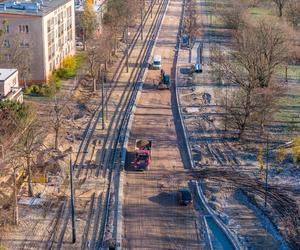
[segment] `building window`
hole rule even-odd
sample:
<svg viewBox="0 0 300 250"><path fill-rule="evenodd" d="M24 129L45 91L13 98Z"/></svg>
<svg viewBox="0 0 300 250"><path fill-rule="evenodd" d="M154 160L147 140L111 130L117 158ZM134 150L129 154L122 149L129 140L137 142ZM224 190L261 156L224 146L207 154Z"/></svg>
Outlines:
<svg viewBox="0 0 300 250"><path fill-rule="evenodd" d="M5 33L9 33L9 26L8 23L5 27Z"/></svg>
<svg viewBox="0 0 300 250"><path fill-rule="evenodd" d="M49 33L51 31L51 27L50 20L48 20L47 23L47 32Z"/></svg>
<svg viewBox="0 0 300 250"><path fill-rule="evenodd" d="M67 16L70 17L72 16L72 11L71 7L68 7L67 10Z"/></svg>
<svg viewBox="0 0 300 250"><path fill-rule="evenodd" d="M20 43L20 47L24 48L28 48L29 46L29 42L25 41L23 41Z"/></svg>
<svg viewBox="0 0 300 250"><path fill-rule="evenodd" d="M5 54L5 60L9 61L11 59L11 55L9 54Z"/></svg>
<svg viewBox="0 0 300 250"><path fill-rule="evenodd" d="M51 47L49 47L48 50L48 60L52 59L51 58Z"/></svg>
<svg viewBox="0 0 300 250"><path fill-rule="evenodd" d="M29 26L27 25L19 25L19 32L22 33L29 33Z"/></svg>
<svg viewBox="0 0 300 250"><path fill-rule="evenodd" d="M4 40L3 45L3 47L8 48L10 48L10 44L9 40Z"/></svg>

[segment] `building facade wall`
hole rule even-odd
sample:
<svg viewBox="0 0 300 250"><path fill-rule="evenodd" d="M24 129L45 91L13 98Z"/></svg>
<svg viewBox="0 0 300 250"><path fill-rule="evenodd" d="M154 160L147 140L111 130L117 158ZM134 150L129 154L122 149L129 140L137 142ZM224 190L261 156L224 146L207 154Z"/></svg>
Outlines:
<svg viewBox="0 0 300 250"><path fill-rule="evenodd" d="M27 59L30 63L30 77L31 81L36 82L44 81L45 77L43 73L43 41L41 36L42 32L42 27L41 22L42 18L38 16L19 15L9 14L4 14L0 13L0 22L7 21L8 25L8 32L6 32L3 39L9 41L10 47L9 49L4 46L1 47L1 55L4 60L7 60L11 53L15 53L10 50L17 46L17 44L13 45L18 42L23 41L26 48L23 49L29 49L30 58ZM6 65L9 67L15 67L15 65ZM18 49L22 50L22 48L18 45ZM28 26L28 32L27 32L26 28Z"/></svg>
<svg viewBox="0 0 300 250"><path fill-rule="evenodd" d="M53 70L59 68L62 64L63 60L66 56L75 54L75 22L74 3L75 2L71 1L66 4L60 7L46 16L43 17L43 27L44 47L45 55L44 59L45 69L45 75L49 76Z"/></svg>
<svg viewBox="0 0 300 250"><path fill-rule="evenodd" d="M15 14L0 13L0 23L6 20L8 24L8 32L5 33L3 40L13 41L17 36L24 40L24 43L30 51L31 58L30 77L29 83L44 83L48 78L52 71L60 67L63 60L67 55L75 55L75 24L74 1L70 1L65 4L55 9L46 15L42 16L37 15ZM2 59L3 58L7 57L9 49L2 45L1 50ZM14 67L14 65L6 65L9 67Z"/></svg>

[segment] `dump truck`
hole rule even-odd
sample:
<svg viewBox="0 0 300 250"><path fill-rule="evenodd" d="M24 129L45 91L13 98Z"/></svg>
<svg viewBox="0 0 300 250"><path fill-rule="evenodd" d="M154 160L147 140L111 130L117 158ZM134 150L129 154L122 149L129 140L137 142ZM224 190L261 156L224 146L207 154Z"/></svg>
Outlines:
<svg viewBox="0 0 300 250"><path fill-rule="evenodd" d="M151 158L152 142L151 140L142 140L138 139L135 143L135 158L133 162L132 162L135 169L141 171L148 170L149 166L151 162Z"/></svg>

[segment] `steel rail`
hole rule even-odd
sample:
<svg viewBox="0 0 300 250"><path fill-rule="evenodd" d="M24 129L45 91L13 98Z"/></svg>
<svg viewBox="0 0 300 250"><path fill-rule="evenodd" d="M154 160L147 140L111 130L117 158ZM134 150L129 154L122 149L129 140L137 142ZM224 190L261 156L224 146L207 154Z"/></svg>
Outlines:
<svg viewBox="0 0 300 250"><path fill-rule="evenodd" d="M121 123L117 130L115 139L110 141L114 142L114 144L112 152L111 157L108 157L110 163L109 176L109 182L108 189L106 193L105 204L105 211L103 215L103 224L101 228L100 235L100 239L97 249L102 248L104 244L105 233L109 218L110 214L110 209L111 191L113 179L113 174L116 170L116 165L120 163L119 161L121 156L120 152L121 152L122 145L124 142L126 131L127 126L134 103L136 97L141 85L141 81L144 75L146 68L142 66L136 73L136 81L133 85L131 93L128 97L129 97L129 101L125 108L125 112L119 113L124 115L118 119ZM154 39L150 39L145 50L143 52L143 64L147 63L150 57L153 47L154 43ZM162 10L160 15L156 22L152 24L152 38L155 38L158 34L159 29L164 15L164 11ZM164 0L162 3L162 7L166 8L168 4L168 0ZM148 37L150 34L148 32Z"/></svg>

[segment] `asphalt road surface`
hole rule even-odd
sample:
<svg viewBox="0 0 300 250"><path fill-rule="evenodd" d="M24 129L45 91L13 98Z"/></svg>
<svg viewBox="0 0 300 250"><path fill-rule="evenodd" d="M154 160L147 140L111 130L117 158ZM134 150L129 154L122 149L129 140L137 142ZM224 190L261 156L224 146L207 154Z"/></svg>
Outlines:
<svg viewBox="0 0 300 250"><path fill-rule="evenodd" d="M153 149L152 162L148 171L142 172L132 171L128 165L124 181L124 195L123 214L124 218L123 239L123 249L201 249L203 244L200 239L196 213L193 206L187 207L179 206L176 197L176 192L179 187L188 187L188 178L176 178L176 172L184 169L180 153L181 150L179 146L174 124L171 103L171 95L169 90L159 90L152 84L158 82L160 71L148 71L144 87L136 111L129 142L129 151L133 151L134 143L135 139L149 139L153 140ZM176 43L182 5L182 1L174 0L170 0L170 2L157 42L154 54L158 54L162 56L162 66L166 73L170 75L174 56Z"/></svg>

